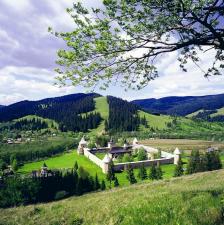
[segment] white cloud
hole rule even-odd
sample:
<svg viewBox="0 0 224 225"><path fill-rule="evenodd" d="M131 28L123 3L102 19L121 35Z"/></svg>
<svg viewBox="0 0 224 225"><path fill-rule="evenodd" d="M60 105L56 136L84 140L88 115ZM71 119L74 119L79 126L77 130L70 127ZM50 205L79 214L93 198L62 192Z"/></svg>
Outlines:
<svg viewBox="0 0 224 225"><path fill-rule="evenodd" d="M65 11L66 7L72 7L73 0L61 0L40 0L36 1L24 0L0 0L0 64L0 104L9 104L21 100L28 99L33 100L79 92L84 92L84 89L71 87L59 88L53 86L55 75L52 68L55 67L56 50L61 47L65 46L63 42L52 36L47 31L48 26L52 26L57 31L68 31L72 29L74 25L73 21ZM129 99L160 97L175 95L203 95L220 93L224 92L224 86L223 77L212 77L206 80L202 74L192 63L188 65L188 72L185 73L181 71L176 60L178 53L169 53L163 57L158 62L160 77L154 81L150 82L148 86L140 91L130 91L126 92L118 86L109 88L109 89L100 93L107 95L112 95ZM209 52L200 55L203 57L202 65L203 69L213 62L210 60L214 57L214 53ZM84 4L89 7L102 7L102 1L96 0L83 0ZM141 50L134 53L138 55L144 52Z"/></svg>
<svg viewBox="0 0 224 225"><path fill-rule="evenodd" d="M22 13L26 11L29 11L32 7L32 5L31 5L29 0L0 0L10 9L8 10L12 9L16 11L16 12L20 12Z"/></svg>
<svg viewBox="0 0 224 225"><path fill-rule="evenodd" d="M36 100L48 97L60 96L77 92L80 88L69 87L65 87L59 88L53 85L54 81L54 73L45 69L41 69L29 67L6 67L0 70L0 91L1 89L0 97L0 104L6 105L11 104L18 101L30 99L28 100Z"/></svg>
<svg viewBox="0 0 224 225"><path fill-rule="evenodd" d="M170 53L163 57L157 66L159 67L160 77L149 83L147 87L137 93L138 98L156 98L168 96L178 96L201 95L206 95L224 93L224 76L214 76L207 78L204 77L202 71L193 64L195 63L189 62L187 66L187 72L183 72L179 67L179 63L176 59L178 55L176 51L175 53ZM204 53L200 53L199 56L201 59L200 63L201 67L205 70L212 65L214 57L215 52L213 51ZM131 92L125 96L129 99L136 99L136 96Z"/></svg>
<svg viewBox="0 0 224 225"><path fill-rule="evenodd" d="M2 30L0 30L0 51L1 49L4 50L8 50L12 51L11 50L19 47L19 42L10 36L6 31Z"/></svg>

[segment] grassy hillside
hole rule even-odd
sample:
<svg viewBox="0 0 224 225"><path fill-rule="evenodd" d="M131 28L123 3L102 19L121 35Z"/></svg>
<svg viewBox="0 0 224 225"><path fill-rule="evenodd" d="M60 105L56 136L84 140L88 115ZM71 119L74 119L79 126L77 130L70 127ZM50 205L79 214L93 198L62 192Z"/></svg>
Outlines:
<svg viewBox="0 0 224 225"><path fill-rule="evenodd" d="M224 170L202 173L175 179L167 180L158 182L137 184L129 187L119 188L97 193L89 194L79 197L74 197L60 201L46 204L42 204L6 209L0 211L0 223L5 225L14 224L39 225L43 224L48 225L58 224L73 225L95 225L100 224L109 225L140 225L172 225L176 224L197 225L209 225L214 224L219 225L223 224L223 211L224 207L223 203L224 185Z"/></svg>
<svg viewBox="0 0 224 225"><path fill-rule="evenodd" d="M167 128L167 123L168 123L173 121L172 117L164 115L155 115L147 113L143 111L139 110L139 115L142 119L145 115L145 117L147 121L149 126L159 130L162 130ZM141 128L139 129L144 131L146 129L143 127L139 127Z"/></svg>
<svg viewBox="0 0 224 225"><path fill-rule="evenodd" d="M47 123L49 127L52 127L53 124L53 127L58 129L59 126L58 123L53 120L49 119L47 119L34 115L29 115L15 120L16 121L27 120L29 121L34 119L38 119L42 121Z"/></svg>
<svg viewBox="0 0 224 225"><path fill-rule="evenodd" d="M219 116L220 115L224 115L224 107L216 110L218 111L217 112L210 115L212 117Z"/></svg>
<svg viewBox="0 0 224 225"><path fill-rule="evenodd" d="M194 112L187 115L186 116L187 118L191 118L198 115L198 113L205 111L203 110L198 110Z"/></svg>
<svg viewBox="0 0 224 225"><path fill-rule="evenodd" d="M90 131L90 134L98 134L103 133L101 132L105 129L104 124L105 120L107 120L109 115L109 106L107 101L107 97L96 97L98 98L94 98L95 106L95 110L93 111L98 112L99 112L101 116L103 119L100 124L97 128Z"/></svg>
<svg viewBox="0 0 224 225"><path fill-rule="evenodd" d="M196 96L190 96L178 97L176 96L166 97L158 99L148 99L134 100L133 102L144 109L150 112L155 112L163 114L182 116L186 116L187 115L195 112L202 109L207 110L213 110L218 109L222 107L224 107L224 94L218 94L218 95Z"/></svg>
<svg viewBox="0 0 224 225"><path fill-rule="evenodd" d="M217 116L223 116L224 114L224 107L216 109L217 111L217 112L209 114L211 118L213 118ZM200 110L198 110L192 113L187 115L186 117L189 118L191 118L198 115L199 113L208 112L206 110L202 109Z"/></svg>

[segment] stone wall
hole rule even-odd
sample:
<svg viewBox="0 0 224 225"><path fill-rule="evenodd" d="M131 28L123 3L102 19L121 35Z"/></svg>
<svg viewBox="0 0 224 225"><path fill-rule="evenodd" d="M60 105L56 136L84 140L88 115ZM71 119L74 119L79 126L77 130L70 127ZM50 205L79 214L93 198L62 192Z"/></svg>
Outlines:
<svg viewBox="0 0 224 225"><path fill-rule="evenodd" d="M150 166L153 164L157 165L155 164L159 163L160 165L169 164L173 164L174 162L174 156L173 154L162 151L161 154L163 158L158 159L148 160L133 162L129 162L114 164L114 170L117 171L125 170L125 169L127 165L131 165L132 168L140 168L143 163L145 167ZM107 173L108 171L108 164L104 163L103 160L99 159L94 153L101 152L105 152L105 150L104 149L100 149L99 152L96 148L96 150L91 150L88 148L84 148L83 154L90 160L100 167L104 173Z"/></svg>
<svg viewBox="0 0 224 225"><path fill-rule="evenodd" d="M90 149L86 148L84 148L84 154L88 159L92 161L97 165L103 169L104 169L105 163L100 159L98 157L91 153Z"/></svg>
<svg viewBox="0 0 224 225"><path fill-rule="evenodd" d="M172 153L164 152L166 151L161 151L161 157L164 158L174 158L174 155Z"/></svg>
<svg viewBox="0 0 224 225"><path fill-rule="evenodd" d="M160 165L168 164L172 164L174 163L174 159L173 157L171 158L165 158L152 160L148 160L135 162L119 163L114 165L114 170L117 171L124 170L127 165L131 165L132 168L140 168L143 163L145 167L146 166L151 166L152 164L156 164L155 165L159 162Z"/></svg>

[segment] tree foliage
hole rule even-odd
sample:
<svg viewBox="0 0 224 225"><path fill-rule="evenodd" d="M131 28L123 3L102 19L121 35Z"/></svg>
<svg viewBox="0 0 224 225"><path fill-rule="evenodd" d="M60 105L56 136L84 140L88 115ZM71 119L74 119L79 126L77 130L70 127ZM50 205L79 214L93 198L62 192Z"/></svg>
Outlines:
<svg viewBox="0 0 224 225"><path fill-rule="evenodd" d="M137 181L135 177L133 169L130 164L128 164L126 170L127 174L127 178L131 185L132 184L137 183Z"/></svg>
<svg viewBox="0 0 224 225"><path fill-rule="evenodd" d="M184 170L183 169L183 163L181 159L182 158L180 158L177 165L175 167L174 173L174 177L178 177L183 175Z"/></svg>
<svg viewBox="0 0 224 225"><path fill-rule="evenodd" d="M139 169L138 176L141 180L143 180L147 179L147 172L145 167L143 163Z"/></svg>
<svg viewBox="0 0 224 225"><path fill-rule="evenodd" d="M155 79L158 75L158 71L156 67L157 58L171 52L179 51L179 55L178 60L182 69L186 71L185 65L189 60L193 61L200 69L198 52L214 50L215 54L212 65L207 71L201 70L206 76L213 75L220 75L220 70L224 67L223 60L224 41L223 37L224 33L223 25L224 11L224 2L219 0L160 0L156 1L152 0L134 0L130 1L120 0L103 0L104 7L87 9L79 2L73 5L73 8L67 9L75 24L75 29L70 32L54 32L49 27L49 31L65 41L67 45L66 49L60 49L58 52L58 58L57 62L60 67L55 70L59 73L58 79L61 84L65 84L67 79L75 85L82 85L86 87L94 87L98 85L105 90L112 82L116 83L118 81L127 88L135 88L139 89L147 85L149 81Z"/></svg>
<svg viewBox="0 0 224 225"><path fill-rule="evenodd" d="M67 196L76 195L81 195L85 193L101 189L103 191L106 187L104 179L101 184L96 174L95 178L90 176L86 170L80 166L77 173L75 169L63 171L51 171L51 175L44 176L25 176L17 175L13 176L5 177L1 180L0 197L0 207L8 207L33 203L42 202L46 202L54 200L58 200Z"/></svg>
<svg viewBox="0 0 224 225"><path fill-rule="evenodd" d="M143 149L145 148L140 148L138 152L138 157L137 155L138 161L140 161L147 160L147 155L145 150Z"/></svg>
<svg viewBox="0 0 224 225"><path fill-rule="evenodd" d="M207 171L217 170L222 168L222 165L220 157L218 151L213 151L207 152L204 154L200 154L199 151L192 151L190 158L188 162L187 169L186 173L189 174L200 172Z"/></svg>
<svg viewBox="0 0 224 225"><path fill-rule="evenodd" d="M117 177L115 175L114 182L114 187L118 187L119 186L119 182Z"/></svg>

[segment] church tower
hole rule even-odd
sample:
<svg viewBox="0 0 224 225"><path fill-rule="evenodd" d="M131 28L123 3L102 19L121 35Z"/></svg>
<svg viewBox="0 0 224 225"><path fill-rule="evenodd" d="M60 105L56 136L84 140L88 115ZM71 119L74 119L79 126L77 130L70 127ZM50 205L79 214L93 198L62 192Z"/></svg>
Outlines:
<svg viewBox="0 0 224 225"><path fill-rule="evenodd" d="M113 138L111 137L110 141L108 143L108 148L110 148L110 149L114 147L115 145Z"/></svg>
<svg viewBox="0 0 224 225"><path fill-rule="evenodd" d="M84 154L84 148L88 147L87 146L87 143L84 137L85 136L83 136L79 143L78 148L78 154Z"/></svg>

